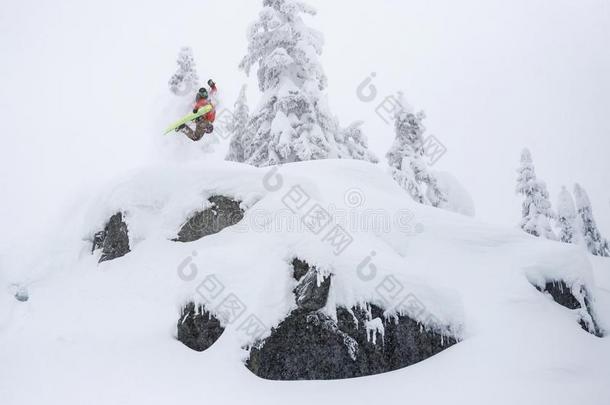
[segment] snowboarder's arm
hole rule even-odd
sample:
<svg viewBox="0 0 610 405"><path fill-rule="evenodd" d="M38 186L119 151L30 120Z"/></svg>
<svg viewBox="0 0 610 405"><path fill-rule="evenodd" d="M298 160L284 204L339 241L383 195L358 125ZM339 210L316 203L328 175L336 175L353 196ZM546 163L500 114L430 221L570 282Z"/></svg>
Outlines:
<svg viewBox="0 0 610 405"><path fill-rule="evenodd" d="M216 83L211 79L209 79L208 82L207 82L211 90L211 92L210 90L211 95L215 95L217 91Z"/></svg>

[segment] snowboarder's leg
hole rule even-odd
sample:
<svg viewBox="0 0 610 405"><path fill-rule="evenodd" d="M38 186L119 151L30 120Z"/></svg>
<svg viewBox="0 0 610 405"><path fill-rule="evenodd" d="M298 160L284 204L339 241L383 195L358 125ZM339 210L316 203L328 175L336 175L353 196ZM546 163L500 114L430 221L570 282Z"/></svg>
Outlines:
<svg viewBox="0 0 610 405"><path fill-rule="evenodd" d="M204 134L208 134L212 132L213 128L212 124L207 121L202 119L202 120L197 121L196 129L195 130L195 134L198 138L198 140L202 138Z"/></svg>
<svg viewBox="0 0 610 405"><path fill-rule="evenodd" d="M179 131L183 133L190 139L194 141L197 141L201 139L201 138L202 137L197 135L197 130L193 131L188 125L184 125L180 127L179 126Z"/></svg>
<svg viewBox="0 0 610 405"><path fill-rule="evenodd" d="M203 128L204 129L202 129L205 134L209 134L213 132L213 126L211 122L206 120L201 124Z"/></svg>

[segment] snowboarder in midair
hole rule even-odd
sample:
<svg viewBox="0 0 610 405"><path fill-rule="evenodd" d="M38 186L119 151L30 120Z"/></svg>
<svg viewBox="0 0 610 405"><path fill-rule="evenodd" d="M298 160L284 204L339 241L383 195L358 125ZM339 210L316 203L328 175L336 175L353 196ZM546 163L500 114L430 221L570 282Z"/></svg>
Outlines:
<svg viewBox="0 0 610 405"><path fill-rule="evenodd" d="M208 112L195 120L195 128L194 130L185 124L180 125L176 130L182 132L190 139L194 141L198 141L202 138L204 134L209 134L213 132L213 124L216 114L215 107L211 101L210 98L216 94L217 90L215 82L211 79L207 83L210 88L210 92L204 87L200 88L196 94L195 103L193 110L193 113L197 113L200 109L209 105L212 109Z"/></svg>

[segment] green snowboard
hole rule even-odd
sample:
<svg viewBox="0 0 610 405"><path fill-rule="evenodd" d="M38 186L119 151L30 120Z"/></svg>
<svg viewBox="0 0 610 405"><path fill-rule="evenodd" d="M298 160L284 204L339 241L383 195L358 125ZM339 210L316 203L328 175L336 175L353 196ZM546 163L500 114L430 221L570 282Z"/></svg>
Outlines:
<svg viewBox="0 0 610 405"><path fill-rule="evenodd" d="M188 123L208 113L213 109L212 105L208 104L199 109L196 113L191 113L185 116L179 120L169 126L166 130L164 134L168 134L176 130L180 126Z"/></svg>

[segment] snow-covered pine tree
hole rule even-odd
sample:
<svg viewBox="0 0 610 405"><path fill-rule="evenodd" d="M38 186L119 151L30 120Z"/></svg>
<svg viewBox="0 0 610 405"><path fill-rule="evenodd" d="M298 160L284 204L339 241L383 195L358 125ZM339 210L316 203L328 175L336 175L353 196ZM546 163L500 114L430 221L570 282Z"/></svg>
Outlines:
<svg viewBox="0 0 610 405"><path fill-rule="evenodd" d="M557 204L557 217L556 224L559 229L559 241L566 243L576 243L578 239L578 229L576 226L576 221L577 215L573 199L570 193L563 185L562 189L558 197Z"/></svg>
<svg viewBox="0 0 610 405"><path fill-rule="evenodd" d="M445 195L439 187L435 176L431 174L423 158L424 154L423 135L425 128L422 122L426 115L422 112L414 114L407 109L401 93L399 93L399 102L402 107L395 115L395 140L386 155L393 177L401 187L405 189L416 202L441 208L447 200Z"/></svg>
<svg viewBox="0 0 610 405"><path fill-rule="evenodd" d="M592 211L592 207L587 192L578 184L574 184L574 195L578 214L580 218L580 225L584 240L589 251L594 255L599 256L610 257L610 247L608 241L602 237L597 227Z"/></svg>
<svg viewBox="0 0 610 405"><path fill-rule="evenodd" d="M368 161L374 163L378 163L378 159L368 148L368 140L364 134L361 127L363 123L362 121L358 121L345 128L340 129L338 136L340 140L339 146L345 149L343 155L345 156L349 156L354 159Z"/></svg>
<svg viewBox="0 0 610 405"><path fill-rule="evenodd" d="M168 84L169 84L170 91L176 95L184 95L192 92L192 90L197 88L199 84L199 78L196 70L196 66L192 50L190 47L183 47L179 52L177 60L178 69L170 79Z"/></svg>
<svg viewBox="0 0 610 405"><path fill-rule="evenodd" d="M241 89L239 96L234 105L233 119L228 128L232 135L226 160L238 162L244 162L245 156L244 146L251 144L248 134L249 108L247 102L246 90L248 86L244 84Z"/></svg>
<svg viewBox="0 0 610 405"><path fill-rule="evenodd" d="M556 217L552 210L546 185L543 181L537 180L531 154L528 149L523 149L521 157L521 167L517 170L518 174L516 192L524 196L525 198L522 205L522 219L520 225L524 231L534 236L547 238L553 240L558 240L552 229L550 221Z"/></svg>
<svg viewBox="0 0 610 405"><path fill-rule="evenodd" d="M327 80L318 59L322 52L323 38L321 34L305 25L301 15L315 15L315 10L300 1L292 0L263 0L263 9L249 31L248 53L239 65L248 75L254 65L258 65L257 74L259 89L263 93L259 109L253 114L248 124L249 144L243 144L244 162L257 166L265 166L288 162L333 158L369 158L369 154L362 153L362 149L366 149L365 139L361 132L356 136L348 137L351 143L345 145L336 119L330 114L323 92L327 85Z"/></svg>

